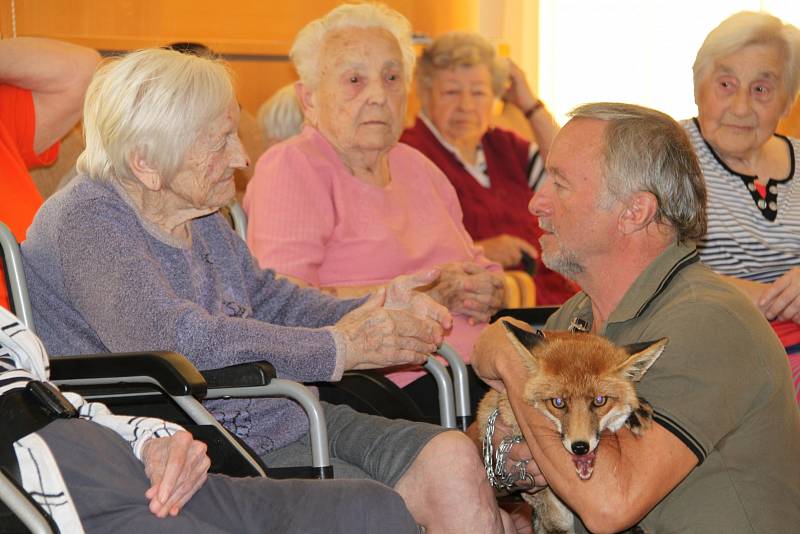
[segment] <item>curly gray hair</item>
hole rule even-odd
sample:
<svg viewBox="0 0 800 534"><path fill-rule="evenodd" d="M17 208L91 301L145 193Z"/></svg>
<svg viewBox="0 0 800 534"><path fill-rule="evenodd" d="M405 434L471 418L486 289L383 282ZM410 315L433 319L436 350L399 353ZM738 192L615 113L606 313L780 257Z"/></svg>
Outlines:
<svg viewBox="0 0 800 534"><path fill-rule="evenodd" d="M501 95L505 88L509 73L508 61L496 55L494 46L485 38L479 34L470 32L451 32L442 35L434 40L424 51L418 62L416 75L418 89L421 95L430 87L436 71L449 69L461 66L471 66L479 64L486 64L491 74L492 82L492 89L495 96Z"/></svg>
<svg viewBox="0 0 800 534"><path fill-rule="evenodd" d="M319 80L319 56L328 33L335 30L354 27L363 28L383 28L394 36L401 50L406 85L410 84L416 57L413 46L411 25L403 15L382 4L364 4L344 4L337 7L324 16L309 23L297 34L289 54L302 82L306 87L315 88Z"/></svg>

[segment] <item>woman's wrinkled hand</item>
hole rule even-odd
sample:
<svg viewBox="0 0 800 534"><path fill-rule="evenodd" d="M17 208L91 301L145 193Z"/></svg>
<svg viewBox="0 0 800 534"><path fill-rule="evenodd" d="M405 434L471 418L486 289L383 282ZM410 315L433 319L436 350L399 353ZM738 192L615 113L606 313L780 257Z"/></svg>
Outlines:
<svg viewBox="0 0 800 534"><path fill-rule="evenodd" d="M428 317L420 317L409 311L398 309L390 309L384 306L386 299L386 289L381 288L362 305L344 316L332 328L344 345L344 369L368 369L388 367L405 364L423 364L429 355L437 349L443 338L443 328L439 321ZM409 304L412 310L415 305Z"/></svg>
<svg viewBox="0 0 800 534"><path fill-rule="evenodd" d="M521 263L523 252L527 253L531 258L538 258L539 254L536 248L527 241L521 238L507 234L502 234L495 237L476 242L477 245L483 247L485 256L490 260L498 263L505 268L515 267Z"/></svg>
<svg viewBox="0 0 800 534"><path fill-rule="evenodd" d="M205 483L211 462L206 453L207 447L205 443L194 439L190 433L182 431L169 437L153 438L146 442L142 451L142 458L147 476L153 485L144 493L149 502L149 510L158 517L163 518L168 515L176 516L182 508L200 488Z"/></svg>
<svg viewBox="0 0 800 534"><path fill-rule="evenodd" d="M388 309L405 311L421 319L430 319L438 322L445 331L449 330L452 326L452 318L447 308L433 299L425 293L424 289L436 283L439 279L441 272L439 268L420 271L416 273L395 277L387 286L384 307Z"/></svg>
<svg viewBox="0 0 800 534"><path fill-rule="evenodd" d="M800 324L800 268L792 268L770 285L762 294L757 302L759 308L768 320L792 321Z"/></svg>
<svg viewBox="0 0 800 534"><path fill-rule="evenodd" d="M487 323L502 304L504 293L504 285L502 275L488 271L483 267L472 262L454 262L440 267L441 273L436 283L427 290L428 295L454 313L458 313L467 316L471 324Z"/></svg>
<svg viewBox="0 0 800 534"><path fill-rule="evenodd" d="M530 109L537 104L538 99L533 93L527 81L524 71L515 63L509 59L509 79L510 83L508 88L503 96L504 100L514 105L519 109L523 111Z"/></svg>

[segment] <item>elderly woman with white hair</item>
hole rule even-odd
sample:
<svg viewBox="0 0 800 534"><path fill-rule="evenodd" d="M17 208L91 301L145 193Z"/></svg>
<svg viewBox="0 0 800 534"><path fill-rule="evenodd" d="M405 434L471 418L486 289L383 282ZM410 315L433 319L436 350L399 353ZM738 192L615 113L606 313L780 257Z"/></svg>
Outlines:
<svg viewBox="0 0 800 534"><path fill-rule="evenodd" d="M296 38L290 53L301 79L296 86L307 124L301 134L268 150L258 162L243 202L249 217L247 242L260 264L299 281L343 295L361 295L375 290L399 275L438 265L443 273L425 292L453 312L454 327L445 338L468 363L476 336L501 303L503 285L499 266L491 263L473 243L462 223L462 213L454 190L440 170L416 150L397 142L403 128L408 88L415 58L409 23L402 15L382 5L343 5L305 27ZM414 368L389 374L389 378L408 392L428 418L439 419L434 380ZM479 401L487 387L473 375L473 400Z"/></svg>
<svg viewBox="0 0 800 534"><path fill-rule="evenodd" d="M456 190L464 216L464 225L477 244L483 247L488 258L507 268L522 268L523 253L536 262L536 304L559 305L576 292L576 286L538 261L540 230L537 218L527 208L533 192L543 180L545 159L558 125L540 100L534 96L521 69L508 59L498 57L492 44L478 33L452 32L436 38L424 51L418 63L416 75L417 91L422 107L414 125L403 133L400 141L420 150L442 170ZM537 142L531 143L510 131L492 126L492 107L500 95L523 111Z"/></svg>
<svg viewBox="0 0 800 534"><path fill-rule="evenodd" d="M281 377L303 381L337 381L345 370L424 362L451 323L448 311L412 288L435 280L435 269L401 278L365 298L343 300L275 278L274 272L259 269L246 247L217 211L234 197L233 170L249 164L237 134L239 110L227 68L216 60L165 50L144 50L110 62L98 71L88 90L84 113L86 148L78 163L79 177L43 205L21 248L39 334L51 354L66 354L170 349L185 354L200 370L259 360L270 360ZM473 520L485 532L501 529L497 509L486 505L491 496L472 442L463 434L430 425L383 419L354 412L347 407L325 405L332 459L339 478L375 479L399 491L416 521L434 532L446 529L454 515L461 521ZM219 420L272 465L297 465L309 452L306 417L299 405L287 399L255 399L209 401L208 406Z"/></svg>
<svg viewBox="0 0 800 534"><path fill-rule="evenodd" d="M714 270L728 278L748 295L772 324L790 356L798 402L800 397L800 141L775 133L779 120L788 114L800 88L800 30L767 13L741 12L726 19L708 35L698 52L693 68L697 118L683 122L698 155L708 190L708 232L698 245L701 259Z"/></svg>
<svg viewBox="0 0 800 534"><path fill-rule="evenodd" d="M261 131L265 149L275 144L300 133L303 125L303 115L294 88L294 84L287 84L282 87L261 105L258 112L257 119Z"/></svg>

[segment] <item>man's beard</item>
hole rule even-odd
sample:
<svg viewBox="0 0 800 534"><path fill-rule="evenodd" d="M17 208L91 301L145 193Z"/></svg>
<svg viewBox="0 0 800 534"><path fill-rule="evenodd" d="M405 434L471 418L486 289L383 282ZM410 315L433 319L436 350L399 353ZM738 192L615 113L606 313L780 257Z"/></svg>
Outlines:
<svg viewBox="0 0 800 534"><path fill-rule="evenodd" d="M543 251L541 257L542 262L550 269L570 279L574 280L585 271L584 267L579 261L576 255L569 251L560 250L550 253Z"/></svg>

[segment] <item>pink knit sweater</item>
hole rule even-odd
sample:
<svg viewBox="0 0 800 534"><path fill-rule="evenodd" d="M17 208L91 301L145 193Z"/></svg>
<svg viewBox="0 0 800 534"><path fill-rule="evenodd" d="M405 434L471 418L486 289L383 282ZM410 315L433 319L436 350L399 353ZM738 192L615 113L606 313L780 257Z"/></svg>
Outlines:
<svg viewBox="0 0 800 534"><path fill-rule="evenodd" d="M388 154L392 182L384 188L368 184L353 176L344 165L330 143L314 128L307 126L301 134L271 148L259 160L244 199L244 208L248 215L248 244L261 265L319 286L357 286L382 284L399 275L453 261L472 260L499 272L500 267L486 259L480 248L475 246L462 223L462 212L454 189L438 168L417 150L402 144L395 145ZM474 342L483 325L469 326L465 317L454 315L454 328L446 339L468 362ZM402 387L422 375L420 371L391 373L389 377Z"/></svg>

